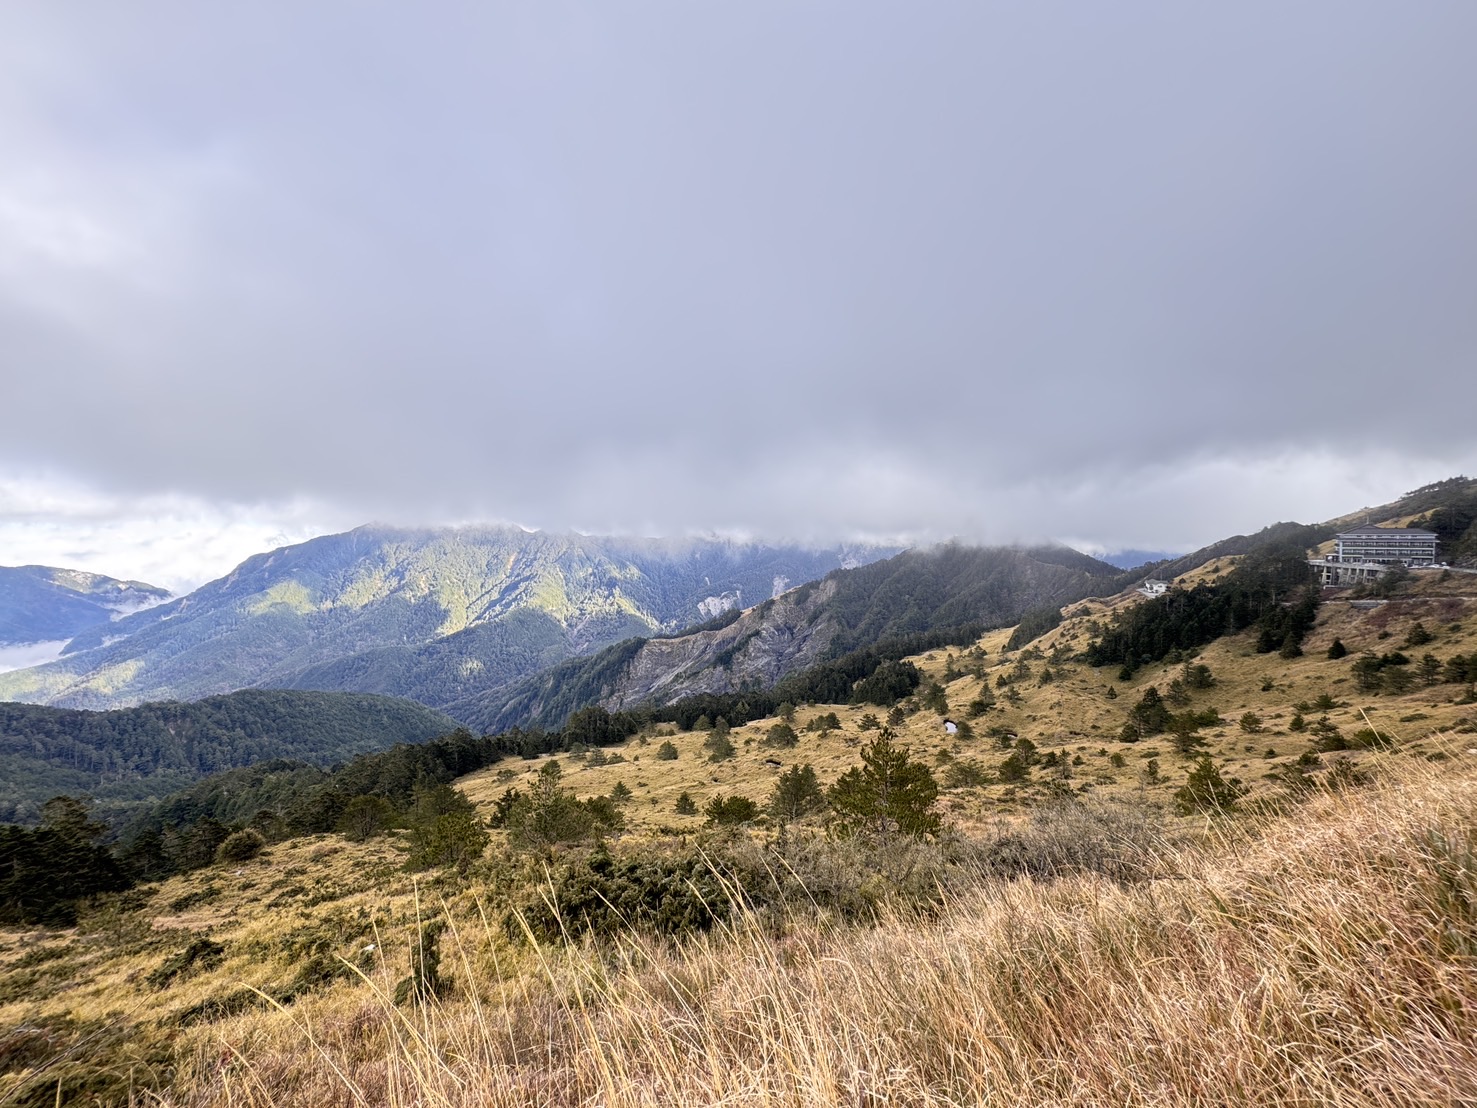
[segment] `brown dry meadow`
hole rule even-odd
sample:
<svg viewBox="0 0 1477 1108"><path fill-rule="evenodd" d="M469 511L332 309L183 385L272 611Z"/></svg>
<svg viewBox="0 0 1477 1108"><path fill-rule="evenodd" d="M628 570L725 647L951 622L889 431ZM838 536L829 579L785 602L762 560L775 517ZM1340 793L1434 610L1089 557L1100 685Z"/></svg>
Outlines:
<svg viewBox="0 0 1477 1108"><path fill-rule="evenodd" d="M750 915L703 939L673 945L633 936L609 946L546 951L514 973L477 965L477 952L498 947L492 933L457 932L463 984L453 998L407 1008L394 1005L378 983L228 1026L199 1047L163 1103L174 1105L945 1105L1226 1105L1451 1105L1477 1100L1477 761L1464 751L1459 769L1411 760L1391 767L1373 787L1319 795L1261 827L1227 825L1201 845L1164 854L1152 879L1126 885L1085 874L1049 881L982 881L930 918L893 913L864 930L832 930L798 918L778 930Z"/></svg>

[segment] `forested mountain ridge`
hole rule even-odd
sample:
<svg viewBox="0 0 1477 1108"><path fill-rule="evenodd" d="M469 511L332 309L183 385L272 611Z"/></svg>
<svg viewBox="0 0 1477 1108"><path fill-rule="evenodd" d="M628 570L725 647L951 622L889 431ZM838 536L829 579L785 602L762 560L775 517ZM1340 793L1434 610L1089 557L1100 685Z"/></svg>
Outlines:
<svg viewBox="0 0 1477 1108"><path fill-rule="evenodd" d="M673 541L560 535L508 527L409 529L369 526L254 556L221 578L176 601L77 636L57 662L0 676L0 697L70 707L104 709L159 699L191 699L251 686L308 684L319 689L408 693L435 705L466 693L465 683L495 688L576 654L637 634L690 625L720 610L760 599L791 582L812 579L842 564L884 555L886 550L814 550L713 540ZM444 648L418 653L418 649L470 631Z"/></svg>
<svg viewBox="0 0 1477 1108"><path fill-rule="evenodd" d="M666 705L686 697L770 688L788 675L887 638L958 628L979 630L1016 623L1027 611L1043 606L1054 608L1089 595L1116 592L1126 580L1117 568L1064 547L986 548L947 544L836 572L757 606L726 626L696 630L690 635L624 642L586 658L576 659L494 695L482 694L448 705L448 712L475 729L494 731L517 725L558 726L570 712L594 703L614 712L644 704Z"/></svg>
<svg viewBox="0 0 1477 1108"><path fill-rule="evenodd" d="M45 566L29 565L16 567L0 567L0 645L36 643L70 639L88 628L114 621L121 615L158 604L170 598L168 590L137 581L125 581L93 573Z"/></svg>
<svg viewBox="0 0 1477 1108"><path fill-rule="evenodd" d="M371 695L288 691L246 690L193 703L163 702L104 712L61 709L18 703L0 703L0 823L34 820L46 800L60 794L93 796L99 815L112 822L207 775L271 759L290 758L325 766L400 743L419 743L456 729L450 718L413 702Z"/></svg>

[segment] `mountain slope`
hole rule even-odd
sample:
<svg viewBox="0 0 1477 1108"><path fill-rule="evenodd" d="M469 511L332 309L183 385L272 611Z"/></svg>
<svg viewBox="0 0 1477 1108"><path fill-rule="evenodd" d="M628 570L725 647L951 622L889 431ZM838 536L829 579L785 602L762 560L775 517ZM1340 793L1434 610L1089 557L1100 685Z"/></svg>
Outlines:
<svg viewBox="0 0 1477 1108"><path fill-rule="evenodd" d="M33 819L45 801L54 795L90 795L98 801L98 813L112 821L212 773L275 758L297 758L318 765L330 765L360 753L384 749L400 742L420 742L453 731L457 725L447 717L410 701L358 694L248 690L191 703L157 703L107 712L76 711L15 703L0 703L0 823Z"/></svg>
<svg viewBox="0 0 1477 1108"><path fill-rule="evenodd" d="M107 576L66 569L33 565L16 567L0 567L0 645L37 643L70 639L84 630L169 599L169 591L140 582L118 580Z"/></svg>
<svg viewBox="0 0 1477 1108"><path fill-rule="evenodd" d="M504 528L410 530L371 526L254 556L226 576L178 600L76 637L58 662L0 676L0 697L71 707L110 708L161 698L189 699L256 685L288 685L414 695L435 705L467 693L466 682L494 688L563 659L637 633L686 625L728 607L771 594L777 584L816 578L854 555L844 550L815 551L708 540L687 542L559 535ZM419 653L419 648L469 630L474 632L446 647ZM862 550L854 556L866 559L886 552Z"/></svg>
<svg viewBox="0 0 1477 1108"><path fill-rule="evenodd" d="M1311 548L1332 539L1337 532L1367 521L1383 526L1417 526L1435 529L1441 537L1439 556L1454 563L1477 562L1477 480L1459 476L1420 487L1387 504L1364 508L1317 524L1274 523L1253 534L1232 536L1180 557L1139 567L1132 572L1136 578L1151 576L1168 579L1190 571L1216 559L1237 556L1283 544L1296 543Z"/></svg>
<svg viewBox="0 0 1477 1108"><path fill-rule="evenodd" d="M478 694L448 706L448 712L476 729L497 730L516 725L557 726L572 711L595 702L613 711L643 703L668 704L687 696L770 688L785 676L886 638L954 628L982 629L1016 622L1029 608L1060 605L1094 593L1118 591L1121 581L1116 568L1066 548L971 548L951 544L833 573L754 608L727 625L680 636L626 642L586 658L573 660L503 692Z"/></svg>

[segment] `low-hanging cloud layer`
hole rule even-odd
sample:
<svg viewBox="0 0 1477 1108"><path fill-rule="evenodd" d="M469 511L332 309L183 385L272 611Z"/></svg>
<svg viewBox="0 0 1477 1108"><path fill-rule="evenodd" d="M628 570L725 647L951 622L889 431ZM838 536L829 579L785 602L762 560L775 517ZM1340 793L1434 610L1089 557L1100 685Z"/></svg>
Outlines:
<svg viewBox="0 0 1477 1108"><path fill-rule="evenodd" d="M591 531L724 531L821 540L865 536L1071 539L1095 547L1185 548L1278 518L1330 516L1477 465L1477 277L1476 8L1471 3L1274 5L749 3L192 5L158 2L99 7L54 1L6 5L0 29L0 491L0 564L88 549L128 574L129 544L209 531L247 544L375 518L409 523L493 519ZM190 580L202 545L183 538L163 553Z"/></svg>

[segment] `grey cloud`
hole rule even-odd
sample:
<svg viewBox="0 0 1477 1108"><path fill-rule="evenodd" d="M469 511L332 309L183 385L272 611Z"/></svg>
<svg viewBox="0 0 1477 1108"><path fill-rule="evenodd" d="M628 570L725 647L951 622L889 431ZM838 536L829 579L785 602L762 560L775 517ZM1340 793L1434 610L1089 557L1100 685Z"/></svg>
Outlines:
<svg viewBox="0 0 1477 1108"><path fill-rule="evenodd" d="M1217 537L1216 513L1253 487L1316 513L1323 501L1473 466L1477 328L1477 147L1467 138L1477 99L1471 4L1240 5L1213 13L1181 5L577 4L423 6L412 9L258 4L227 11L158 2L111 10L56 3L10 6L0 20L0 133L14 154L0 170L0 344L6 408L0 465L48 467L129 497L168 490L233 504L311 497L347 512L401 520L490 517L595 529L733 528L774 535L965 534L1001 539L1065 533L1151 547ZM1304 470L1313 460L1347 474L1341 484Z"/></svg>

